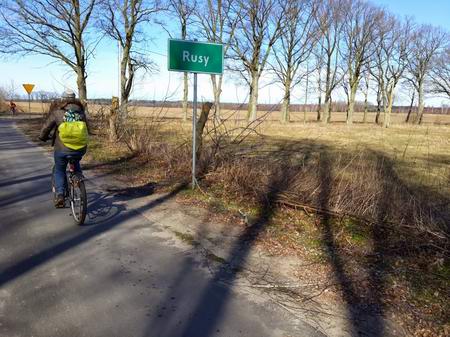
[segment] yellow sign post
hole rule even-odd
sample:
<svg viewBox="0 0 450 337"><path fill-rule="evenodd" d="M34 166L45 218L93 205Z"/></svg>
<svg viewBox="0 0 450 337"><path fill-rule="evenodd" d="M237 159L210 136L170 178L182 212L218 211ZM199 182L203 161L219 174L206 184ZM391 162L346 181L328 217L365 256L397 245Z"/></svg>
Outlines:
<svg viewBox="0 0 450 337"><path fill-rule="evenodd" d="M34 84L23 84L24 89L25 89L28 94L29 108L29 113L31 113L31 94L35 86Z"/></svg>

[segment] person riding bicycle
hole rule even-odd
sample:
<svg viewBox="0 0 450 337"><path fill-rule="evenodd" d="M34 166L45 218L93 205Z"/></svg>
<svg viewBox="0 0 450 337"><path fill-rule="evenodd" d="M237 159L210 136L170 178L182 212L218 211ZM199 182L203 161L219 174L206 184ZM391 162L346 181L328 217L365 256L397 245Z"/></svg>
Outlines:
<svg viewBox="0 0 450 337"><path fill-rule="evenodd" d="M14 115L16 111L16 104L11 100L9 104L11 114Z"/></svg>
<svg viewBox="0 0 450 337"><path fill-rule="evenodd" d="M70 90L66 90L62 95L61 99L52 103L50 107L48 116L45 121L40 133L39 139L43 141L48 140L49 135L54 128L56 130L53 134L54 150L54 179L56 192L56 196L54 201L55 207L59 208L64 207L65 201L65 192L67 187L66 174L66 168L70 158L75 162L75 172L81 173L80 161L86 152L88 139L88 132L87 121L83 104L76 97L74 92Z"/></svg>

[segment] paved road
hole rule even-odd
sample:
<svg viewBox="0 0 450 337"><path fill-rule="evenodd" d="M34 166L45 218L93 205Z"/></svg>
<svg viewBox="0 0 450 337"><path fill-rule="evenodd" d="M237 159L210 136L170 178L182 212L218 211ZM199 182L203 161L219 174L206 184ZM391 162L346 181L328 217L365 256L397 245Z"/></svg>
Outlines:
<svg viewBox="0 0 450 337"><path fill-rule="evenodd" d="M31 144L14 126L12 121L0 120L0 336L10 337L23 336L82 336L93 337L182 336L186 337L221 336L227 337L248 336L323 336L307 324L288 315L268 301L239 294L205 270L190 250L179 248L158 223L152 223L138 212L129 209L124 199L100 190L94 182L88 184L90 206L86 225L82 227L73 226L68 210L54 209L51 202L50 181L51 159L42 149ZM172 197L167 194L144 206L146 211Z"/></svg>

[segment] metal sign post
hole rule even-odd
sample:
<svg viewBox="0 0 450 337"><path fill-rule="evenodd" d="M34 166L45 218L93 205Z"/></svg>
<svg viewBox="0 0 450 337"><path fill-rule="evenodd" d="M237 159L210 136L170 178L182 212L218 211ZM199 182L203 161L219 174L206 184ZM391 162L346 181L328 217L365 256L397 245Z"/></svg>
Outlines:
<svg viewBox="0 0 450 337"><path fill-rule="evenodd" d="M197 77L198 73L211 74L217 74L221 75L223 72L223 45L215 43L191 41L184 40L168 39L168 71L190 72L194 74L193 103L193 110L192 127L193 131L192 138L192 186L193 190L197 186L196 173L196 148L197 146L196 141L197 129L196 131L197 117Z"/></svg>
<svg viewBox="0 0 450 337"><path fill-rule="evenodd" d="M192 160L192 188L193 190L196 186L197 182L196 181L196 137L197 109L197 73L194 73L194 78L193 99L193 119L192 117L193 125L193 136L192 134L193 139Z"/></svg>
<svg viewBox="0 0 450 337"><path fill-rule="evenodd" d="M30 114L31 112L31 94L35 85L33 84L25 83L27 84L23 84L24 89L25 89L28 94L29 111Z"/></svg>

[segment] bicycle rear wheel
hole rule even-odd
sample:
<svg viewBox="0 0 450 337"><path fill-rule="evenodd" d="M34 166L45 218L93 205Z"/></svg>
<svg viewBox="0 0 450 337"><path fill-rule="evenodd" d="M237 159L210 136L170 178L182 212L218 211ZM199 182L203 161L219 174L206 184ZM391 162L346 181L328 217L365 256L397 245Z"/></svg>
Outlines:
<svg viewBox="0 0 450 337"><path fill-rule="evenodd" d="M70 196L70 202L73 218L77 225L81 225L84 223L87 212L87 198L85 186L84 181L78 178L79 177L74 177L70 182L70 186L69 190Z"/></svg>

